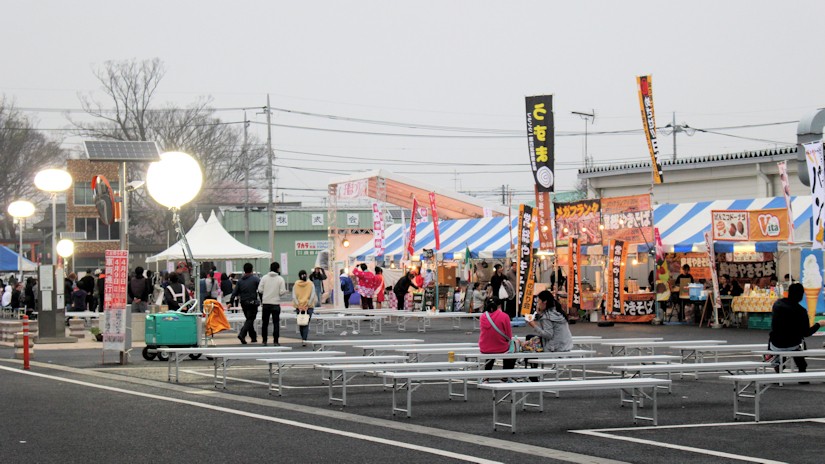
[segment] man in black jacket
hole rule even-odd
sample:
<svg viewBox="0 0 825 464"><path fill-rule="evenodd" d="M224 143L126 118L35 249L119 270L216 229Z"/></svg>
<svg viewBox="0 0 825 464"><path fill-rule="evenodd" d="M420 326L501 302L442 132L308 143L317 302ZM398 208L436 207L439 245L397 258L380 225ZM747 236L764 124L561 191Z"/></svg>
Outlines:
<svg viewBox="0 0 825 464"><path fill-rule="evenodd" d="M232 298L239 298L245 318L244 324L239 332L238 337L242 344L247 344L245 339L247 334L250 336L252 343L257 343L257 334L254 328L254 324L258 311L259 302L258 299L258 290L260 279L256 276L252 274L253 268L252 263L245 263L243 267L245 273L238 281L235 289L232 294Z"/></svg>
<svg viewBox="0 0 825 464"><path fill-rule="evenodd" d="M819 321L810 327L808 313L799 303L804 298L804 290L802 284L794 283L788 288L788 297L777 300L774 304L772 310L772 329L769 336L769 349L776 351L795 351L805 349L804 338L810 336L823 326L825 322ZM804 357L793 357L799 372L806 372L807 364ZM779 371L779 360L776 356L773 361L775 371Z"/></svg>

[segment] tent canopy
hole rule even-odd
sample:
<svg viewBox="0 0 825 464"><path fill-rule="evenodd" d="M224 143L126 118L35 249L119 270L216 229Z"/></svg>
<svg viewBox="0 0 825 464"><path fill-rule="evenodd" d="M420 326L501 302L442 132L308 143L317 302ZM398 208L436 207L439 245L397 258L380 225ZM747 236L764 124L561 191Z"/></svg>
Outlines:
<svg viewBox="0 0 825 464"><path fill-rule="evenodd" d="M659 204L654 207L654 223L658 229L666 252L679 252L706 251L704 240L704 233L711 230L711 210L754 210L780 208L786 208L784 197L735 200L723 200L674 204ZM792 198L793 220L795 229L794 242L803 242L811 240L809 223L812 217L810 196L797 196ZM778 241L745 242L717 241L713 245L716 252L732 252L736 249L744 248L758 252L776 252L778 247ZM640 250L646 250L646 245L639 245Z"/></svg>
<svg viewBox="0 0 825 464"><path fill-rule="evenodd" d="M436 252L438 256L444 259L463 259L466 249L469 248L472 258L505 258L510 248L510 226L512 225L512 240L516 242L518 231L518 219L514 218L511 222L505 217L446 220L439 222L441 249ZM401 260L404 250L405 228L398 223L389 227L385 232L385 248L384 259ZM433 222L417 223L414 255L421 255L423 249L435 249L435 239ZM375 256L375 250L372 242L368 242L366 245L350 254L351 259L362 261ZM537 239L534 243L534 248L538 247Z"/></svg>
<svg viewBox="0 0 825 464"><path fill-rule="evenodd" d="M9 271L18 272L18 253L17 253L5 246L0 246L0 271ZM37 264L23 257L22 263L23 271L35 271L37 268Z"/></svg>
<svg viewBox="0 0 825 464"><path fill-rule="evenodd" d="M234 238L224 229L213 212L205 222L201 215L191 229L185 234L195 259L199 261L208 260L251 259L260 258L271 259L271 254L245 245ZM168 249L156 255L147 258L147 263L163 261L171 261L184 259L182 239Z"/></svg>

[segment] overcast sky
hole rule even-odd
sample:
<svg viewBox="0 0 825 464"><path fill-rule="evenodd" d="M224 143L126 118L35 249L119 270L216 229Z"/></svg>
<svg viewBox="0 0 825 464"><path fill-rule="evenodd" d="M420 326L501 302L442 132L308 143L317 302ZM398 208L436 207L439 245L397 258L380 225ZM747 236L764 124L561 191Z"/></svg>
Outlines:
<svg viewBox="0 0 825 464"><path fill-rule="evenodd" d="M77 94L99 91L92 70L107 60L162 58L167 68L156 102L186 103L210 95L216 108L263 107L268 92L275 108L401 124L395 125L335 121L328 118L274 112L273 123L324 130L272 127L280 187L287 201L321 202L328 181L357 170L383 168L443 187L473 192L495 201L503 183L524 194L532 189L523 116L525 95L555 94L557 190L573 189L583 155L585 121L570 112L596 112L595 122L589 126L588 151L595 164L649 160L643 133L599 135L593 133L642 128L635 76L652 73L657 126L667 125L675 111L677 122L738 137L702 133L678 135L678 157L770 148L795 143L796 120L825 102L821 19L825 14L825 1L560 2L542 1L204 1L46 1L28 2L1 0L4 22L0 35L4 53L0 76L0 92L36 117L40 128L55 129L68 125L62 113L41 110L80 108ZM672 138L660 132L662 157L669 158L673 151ZM242 110L224 110L217 113L224 121L243 121ZM784 123L743 130L716 127ZM264 116L250 109L248 118L263 123ZM265 126L254 123L252 129L265 139ZM421 130L411 126L439 126L452 130ZM64 146L78 149L78 139L67 139ZM362 131L360 135L329 130Z"/></svg>

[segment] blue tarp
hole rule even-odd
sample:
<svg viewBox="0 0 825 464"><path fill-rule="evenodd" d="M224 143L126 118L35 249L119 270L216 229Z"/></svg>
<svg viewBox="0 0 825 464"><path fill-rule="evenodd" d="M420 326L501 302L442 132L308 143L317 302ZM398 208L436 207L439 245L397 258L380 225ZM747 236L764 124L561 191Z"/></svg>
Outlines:
<svg viewBox="0 0 825 464"><path fill-rule="evenodd" d="M7 247L0 245L0 271L9 271L18 272L18 254ZM37 269L37 265L25 258L23 258L23 271L33 271Z"/></svg>

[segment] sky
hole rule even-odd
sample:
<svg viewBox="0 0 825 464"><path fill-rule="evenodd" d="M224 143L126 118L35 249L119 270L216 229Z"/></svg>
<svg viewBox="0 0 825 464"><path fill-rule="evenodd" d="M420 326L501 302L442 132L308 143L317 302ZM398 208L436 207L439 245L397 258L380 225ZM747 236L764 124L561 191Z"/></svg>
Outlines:
<svg viewBox="0 0 825 464"><path fill-rule="evenodd" d="M623 1L293 1L80 1L0 1L4 22L0 35L4 50L0 78L0 92L68 148L78 151L80 139L66 136L65 110L80 109L78 94L102 96L93 72L108 60L161 58L166 68L155 102L184 105L209 96L221 120L241 123L245 107L252 131L265 141L265 115L260 112L269 94L271 103L278 192L286 200L322 205L328 182L354 172L382 168L430 185L467 192L500 203L502 184L513 191L514 204L533 197L524 118L524 96L553 94L556 125L556 191L576 188L576 170L582 167L587 126L587 152L594 165L649 161L634 77L651 74L657 127L672 122L715 132L677 133L678 158L788 146L795 143L796 121L825 103L823 46L817 20L825 15L825 1L724 1L659 2ZM672 137L659 130L661 157L669 160L674 150ZM596 112L591 124L572 112Z"/></svg>

